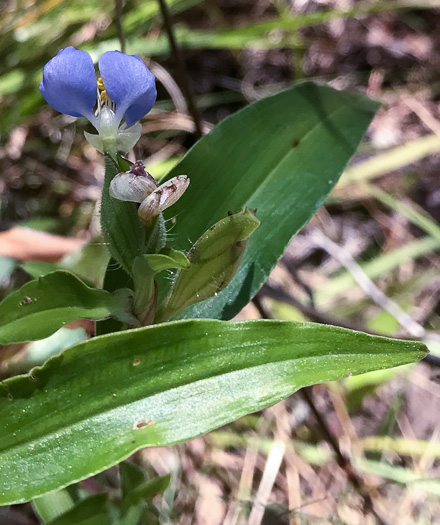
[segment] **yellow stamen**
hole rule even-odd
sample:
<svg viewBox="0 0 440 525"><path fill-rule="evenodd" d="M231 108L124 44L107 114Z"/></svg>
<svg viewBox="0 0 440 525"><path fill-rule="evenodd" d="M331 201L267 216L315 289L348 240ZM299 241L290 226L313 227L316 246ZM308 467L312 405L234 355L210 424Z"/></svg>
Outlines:
<svg viewBox="0 0 440 525"><path fill-rule="evenodd" d="M111 100L110 99L105 89L105 87L103 81L101 77L100 76L97 80L97 86L100 93L99 94L100 98L103 103L109 102Z"/></svg>

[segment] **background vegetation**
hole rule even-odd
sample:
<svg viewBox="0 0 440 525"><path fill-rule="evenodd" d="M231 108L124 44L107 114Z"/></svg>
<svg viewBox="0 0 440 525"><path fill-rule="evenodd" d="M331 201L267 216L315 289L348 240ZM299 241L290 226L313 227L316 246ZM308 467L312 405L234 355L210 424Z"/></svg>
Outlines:
<svg viewBox="0 0 440 525"><path fill-rule="evenodd" d="M113 0L4 0L0 7L0 293L2 297L40 271L43 264L57 260L95 282L105 260L98 230L98 201L103 178L102 158L82 137L88 123L55 113L43 100L37 88L44 64L62 48L71 45L90 51L95 61L103 51L123 48L144 58L158 79L159 98L154 110L143 121L144 135L134 151L155 177L161 177L194 142L198 133L207 133L217 122L246 104L306 78L365 93L383 103L358 154L323 208L295 239L256 300L239 314L239 318L273 317L294 320L309 320L427 342L433 354L422 364L369 374L301 392L272 408L178 447L140 451L131 459L147 477L172 475L168 489L148 502L143 522L190 524L327 523L440 523L439 358L439 330L440 166L440 12L437 2L322 0L167 0L184 69L171 48L159 3L152 0L128 0L116 10ZM93 332L92 323L77 323L62 330L50 344L11 345L0 349L0 374L3 378L21 372ZM114 468L76 489L94 494L118 491L119 471ZM0 523L25 524L39 523L31 505L0 508Z"/></svg>

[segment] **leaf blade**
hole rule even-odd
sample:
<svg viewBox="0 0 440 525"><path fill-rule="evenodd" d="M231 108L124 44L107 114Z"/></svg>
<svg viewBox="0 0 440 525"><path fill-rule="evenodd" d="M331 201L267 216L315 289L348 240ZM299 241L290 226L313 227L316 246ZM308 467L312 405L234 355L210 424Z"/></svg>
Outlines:
<svg viewBox="0 0 440 525"><path fill-rule="evenodd" d="M90 319L103 319L113 316L125 318L126 322L136 321L130 313L131 301L131 292L127 290L119 290L112 294L103 290L91 288L71 273L63 270L59 270L45 275L28 283L4 299L0 304L0 344L6 344L44 339L69 322L83 318Z"/></svg>
<svg viewBox="0 0 440 525"><path fill-rule="evenodd" d="M328 87L305 82L293 88L262 100L247 107L224 120L209 134L202 138L164 178L168 179L184 172L192 181L185 195L171 208L165 212L166 219L177 218L173 231L174 248L184 251L211 226L232 211L246 207L256 209L261 225L249 241L242 265L230 285L216 297L190 307L176 317L231 319L259 289L278 260L292 237L311 217L322 204L354 152L378 106L376 102L371 101L357 94L336 91ZM158 290L166 287L166 281L162 279Z"/></svg>
<svg viewBox="0 0 440 525"><path fill-rule="evenodd" d="M2 383L0 396L0 504L22 502L82 479L118 462L141 447L170 445L200 435L246 414L273 404L305 385L416 361L425 355L426 349L422 343L389 340L335 327L278 321L253 321L234 323L200 320L174 322L99 337L71 348L42 367L32 370L32 376L16 377Z"/></svg>

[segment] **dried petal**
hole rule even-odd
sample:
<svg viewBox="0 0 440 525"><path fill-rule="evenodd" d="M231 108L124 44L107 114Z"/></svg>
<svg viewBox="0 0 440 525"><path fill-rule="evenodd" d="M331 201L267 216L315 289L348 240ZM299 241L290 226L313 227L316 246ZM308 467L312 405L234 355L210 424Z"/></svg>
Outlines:
<svg viewBox="0 0 440 525"><path fill-rule="evenodd" d="M143 222L147 223L179 200L188 187L190 181L186 175L180 175L171 179L160 186L144 199L138 211L139 216Z"/></svg>
<svg viewBox="0 0 440 525"><path fill-rule="evenodd" d="M158 185L154 178L145 170L142 161L138 161L126 172L121 172L114 177L110 184L110 194L113 198L124 201L141 203L144 199L158 188Z"/></svg>

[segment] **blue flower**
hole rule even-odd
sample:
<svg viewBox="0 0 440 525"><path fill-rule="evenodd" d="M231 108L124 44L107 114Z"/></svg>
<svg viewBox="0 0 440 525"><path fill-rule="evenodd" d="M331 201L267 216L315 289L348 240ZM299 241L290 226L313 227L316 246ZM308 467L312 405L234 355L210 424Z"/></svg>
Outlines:
<svg viewBox="0 0 440 525"><path fill-rule="evenodd" d="M100 77L97 79L92 58L87 52L70 47L61 50L44 67L40 90L46 101L57 111L76 117L86 117L98 131L98 136L85 132L86 139L101 152L115 153L120 151L126 154L140 138L142 128L138 121L153 108L157 95L154 76L139 57L122 53L118 51L110 51L103 54L99 60Z"/></svg>

